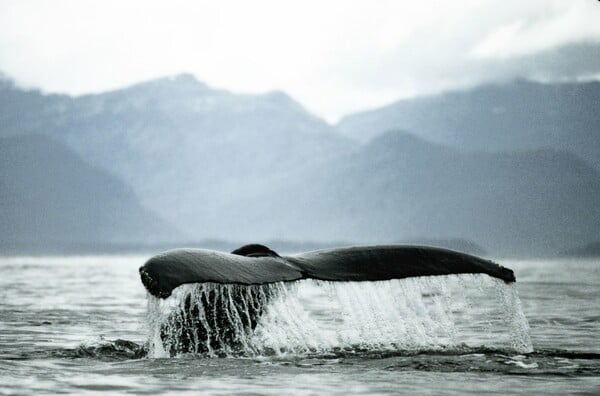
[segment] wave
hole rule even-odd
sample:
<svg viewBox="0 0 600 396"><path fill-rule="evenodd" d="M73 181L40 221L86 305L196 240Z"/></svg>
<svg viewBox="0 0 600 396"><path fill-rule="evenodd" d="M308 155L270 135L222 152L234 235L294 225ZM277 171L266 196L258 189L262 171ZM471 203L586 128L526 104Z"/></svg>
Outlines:
<svg viewBox="0 0 600 396"><path fill-rule="evenodd" d="M265 364L305 368L309 367L358 364L367 368L395 371L465 372L496 373L514 375L552 376L575 377L600 375L600 353L559 349L543 349L517 355L510 348L496 348L484 346L475 347L460 345L444 348L434 348L418 350L386 350L366 349L356 345L352 347L335 348L325 353L275 354L252 356L229 356L222 361L227 365L232 359L243 361L244 366L251 371L255 364L261 365ZM139 362L135 365L151 363L155 368L155 359L149 358L147 345L121 339L79 345L75 348L58 348L25 353L5 360L67 359L71 360L88 359L110 362ZM198 354L179 354L173 359L193 368L196 362L202 365L208 359L217 365L219 358L215 361L214 356L207 353ZM161 365L169 366L172 359L159 359Z"/></svg>
<svg viewBox="0 0 600 396"><path fill-rule="evenodd" d="M57 358L62 359L69 359L88 358L104 360L127 360L144 358L148 356L147 344L120 339L104 341L82 344L74 348L47 348L24 352L2 357L3 360L26 360L49 359Z"/></svg>

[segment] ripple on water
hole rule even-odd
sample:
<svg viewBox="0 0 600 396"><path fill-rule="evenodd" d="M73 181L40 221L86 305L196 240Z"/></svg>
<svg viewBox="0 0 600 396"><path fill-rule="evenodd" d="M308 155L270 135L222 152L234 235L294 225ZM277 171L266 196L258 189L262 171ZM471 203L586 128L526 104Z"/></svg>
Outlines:
<svg viewBox="0 0 600 396"><path fill-rule="evenodd" d="M488 315L503 316L497 305L491 308L481 300L454 304L448 312L433 303L424 307L439 314L447 312L455 324L452 343L438 343L436 348L394 350L352 342L352 337L374 330L379 340L390 334L385 326L373 327L365 323L360 331L341 332L348 348L336 348L331 343L325 351L285 351L274 347L263 355L215 358L197 354L155 359L146 357L145 292L139 281L137 269L146 257L98 256L93 257L17 258L0 260L0 393L34 394L43 393L134 393L141 394L206 392L215 394L250 393L273 394L289 393L324 394L396 393L427 394L435 393L480 394L484 392L534 394L592 393L600 388L600 348L597 341L599 330L598 262L528 262L502 263L515 269L523 310L529 322L534 352L517 354L510 346L509 328ZM325 322L334 330L351 319L343 314L331 314L330 306L339 304L336 294L319 287L297 296L299 306L307 310L305 318L318 324ZM443 300L445 293L422 293L424 301ZM483 288L493 302L499 298L493 286ZM373 290L374 300L389 291ZM274 337L271 345L279 345L286 339ZM482 320L460 321L469 315ZM327 342L332 337L320 335ZM273 312L284 308L280 304ZM494 341L500 336L501 345ZM409 309L423 309L415 305Z"/></svg>

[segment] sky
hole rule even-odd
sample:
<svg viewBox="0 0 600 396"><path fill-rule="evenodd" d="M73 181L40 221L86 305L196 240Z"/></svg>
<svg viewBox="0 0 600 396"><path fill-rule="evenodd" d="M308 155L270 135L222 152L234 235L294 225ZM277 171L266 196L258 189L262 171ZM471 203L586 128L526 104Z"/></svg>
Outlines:
<svg viewBox="0 0 600 396"><path fill-rule="evenodd" d="M282 89L316 114L332 122L347 114L384 105L398 99L520 78L548 81L600 80L600 2L595 0L413 1L356 1L344 0L262 1L149 1L85 1L44 1L0 0L0 71L22 86L76 95L114 89L149 79L188 72L211 86L242 93L258 93Z"/></svg>

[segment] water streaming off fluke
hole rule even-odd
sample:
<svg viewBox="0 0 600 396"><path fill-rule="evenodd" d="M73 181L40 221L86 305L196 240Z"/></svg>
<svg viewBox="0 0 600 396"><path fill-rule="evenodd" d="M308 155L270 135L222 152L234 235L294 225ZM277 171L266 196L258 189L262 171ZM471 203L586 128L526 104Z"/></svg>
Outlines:
<svg viewBox="0 0 600 396"><path fill-rule="evenodd" d="M211 356L238 355L254 356L263 355L326 353L338 351L403 351L448 350L465 346L498 348L516 352L532 352L528 323L523 314L515 286L485 275L464 274L371 282L334 282L307 280L248 286L216 283L187 284L176 288L168 299L160 299L148 294L149 353L151 357L164 357L184 353L199 353Z"/></svg>

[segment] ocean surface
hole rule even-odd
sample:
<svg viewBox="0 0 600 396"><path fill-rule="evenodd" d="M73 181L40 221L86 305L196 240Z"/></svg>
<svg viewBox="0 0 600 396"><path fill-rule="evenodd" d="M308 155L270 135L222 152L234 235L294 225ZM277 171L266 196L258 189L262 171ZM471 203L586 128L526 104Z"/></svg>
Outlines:
<svg viewBox="0 0 600 396"><path fill-rule="evenodd" d="M419 278L381 282L337 283L306 281L272 286L276 292L254 332L244 334L242 349L170 356L160 330L169 316L181 309L186 295L201 295L209 290L227 296L228 290L209 285L181 287L167 301L148 296L139 279L138 268L148 257L107 255L103 256L33 257L0 257L0 394L198 394L449 394L600 394L600 260L498 260L515 271L517 283L511 286L482 275Z"/></svg>

